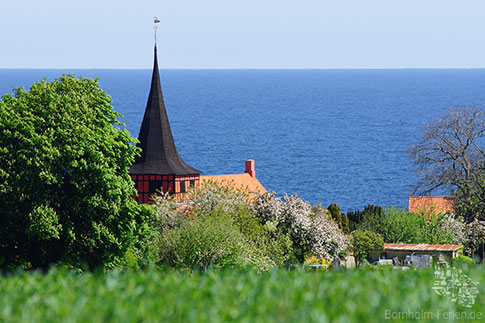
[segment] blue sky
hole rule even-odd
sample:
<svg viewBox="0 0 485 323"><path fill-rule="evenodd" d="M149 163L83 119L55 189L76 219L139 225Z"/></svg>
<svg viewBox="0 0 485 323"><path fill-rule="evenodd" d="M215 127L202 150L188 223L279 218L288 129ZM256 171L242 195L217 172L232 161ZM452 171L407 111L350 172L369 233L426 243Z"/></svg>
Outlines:
<svg viewBox="0 0 485 323"><path fill-rule="evenodd" d="M158 37L159 59L161 68L470 68L485 68L485 1L481 0L290 0L176 0L140 1L86 0L79 1L57 0L1 0L0 5L0 68L151 68L153 39L152 21L155 15L161 20Z"/></svg>

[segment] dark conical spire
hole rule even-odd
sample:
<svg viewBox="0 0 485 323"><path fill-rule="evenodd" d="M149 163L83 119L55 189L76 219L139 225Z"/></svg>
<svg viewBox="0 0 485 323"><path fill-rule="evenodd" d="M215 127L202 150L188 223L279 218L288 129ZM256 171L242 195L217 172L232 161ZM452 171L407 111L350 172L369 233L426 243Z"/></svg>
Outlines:
<svg viewBox="0 0 485 323"><path fill-rule="evenodd" d="M154 53L154 64L150 91L146 108L138 138L139 142L136 146L142 148L141 155L135 158L135 162L130 169L130 174L172 174L177 175L200 174L200 171L187 165L178 154L173 138L163 99L158 66L157 55L157 49L155 44Z"/></svg>

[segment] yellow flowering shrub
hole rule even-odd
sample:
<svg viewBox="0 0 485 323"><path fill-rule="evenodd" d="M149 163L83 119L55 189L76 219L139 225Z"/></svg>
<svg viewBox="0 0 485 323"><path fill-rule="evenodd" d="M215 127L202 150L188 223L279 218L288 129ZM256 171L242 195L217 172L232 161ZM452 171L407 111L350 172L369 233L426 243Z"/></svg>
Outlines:
<svg viewBox="0 0 485 323"><path fill-rule="evenodd" d="M314 256L305 260L304 267L308 270L315 268L316 271L325 271L329 269L333 266L332 262L322 257L318 258Z"/></svg>

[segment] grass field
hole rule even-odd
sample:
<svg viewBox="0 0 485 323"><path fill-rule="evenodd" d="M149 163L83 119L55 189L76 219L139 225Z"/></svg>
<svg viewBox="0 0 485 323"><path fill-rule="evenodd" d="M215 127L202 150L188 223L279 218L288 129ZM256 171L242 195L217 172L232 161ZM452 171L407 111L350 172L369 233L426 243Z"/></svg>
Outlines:
<svg viewBox="0 0 485 323"><path fill-rule="evenodd" d="M114 272L106 274L81 274L60 270L51 270L48 274L25 272L0 277L0 322L214 322L233 321L256 322L379 322L400 315L402 321L417 315L428 315L430 321L443 321L443 315L455 316L458 311L460 315L483 316L485 304L485 270L477 268L464 271L477 285L479 293L472 308L465 308L452 301L450 297L437 295L432 288L435 278L432 270L420 271L367 271L363 270L320 272L290 271L282 269L264 273L225 270L191 274L170 271L152 270L133 272Z"/></svg>

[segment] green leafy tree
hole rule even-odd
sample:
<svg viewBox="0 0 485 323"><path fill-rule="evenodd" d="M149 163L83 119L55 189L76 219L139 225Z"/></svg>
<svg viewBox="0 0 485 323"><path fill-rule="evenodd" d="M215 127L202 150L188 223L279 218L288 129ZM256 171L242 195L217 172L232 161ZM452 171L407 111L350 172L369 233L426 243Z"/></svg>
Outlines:
<svg viewBox="0 0 485 323"><path fill-rule="evenodd" d="M383 230L382 235L386 242L397 243L429 243L428 238L428 227L424 219L413 213L410 213L403 209L389 208L383 212L384 217L382 225Z"/></svg>
<svg viewBox="0 0 485 323"><path fill-rule="evenodd" d="M407 212L406 210L394 208L387 208L383 210L383 212L374 214L370 213L366 214L361 225L361 229L372 231L381 235L385 242L394 243L428 243L428 229L425 220L416 214Z"/></svg>
<svg viewBox="0 0 485 323"><path fill-rule="evenodd" d="M341 213L342 223L342 230L345 234L349 234L350 233L349 222L349 221L345 213Z"/></svg>
<svg viewBox="0 0 485 323"><path fill-rule="evenodd" d="M113 111L110 98L99 86L97 80L77 78L69 74L51 82L45 80L33 84L29 92L20 87L0 99L0 266L4 268L19 266L30 268L46 268L51 264L61 262L75 266L85 266L92 268L103 266L111 267L117 264L124 255L134 245L135 235L140 235L150 216L150 212L142 211L131 197L135 192L127 170L134 160L136 149L131 143L135 141L116 119L121 115Z"/></svg>
<svg viewBox="0 0 485 323"><path fill-rule="evenodd" d="M331 217L336 221L340 228L342 228L342 218L340 210L340 207L336 204L331 203L327 208L330 213Z"/></svg>
<svg viewBox="0 0 485 323"><path fill-rule="evenodd" d="M364 220L364 218L369 218L374 216L378 217L382 216L383 208L379 206L370 205L366 205L363 210L353 211L348 211L347 216L349 224L349 230L352 231L356 230L360 228L361 224Z"/></svg>
<svg viewBox="0 0 485 323"><path fill-rule="evenodd" d="M331 216L335 221L343 232L347 234L350 233L349 226L349 220L345 214L340 212L340 207L336 204L331 203L327 208Z"/></svg>
<svg viewBox="0 0 485 323"><path fill-rule="evenodd" d="M384 241L381 235L380 235L371 231L356 230L352 232L353 242L353 248L354 254L357 264L361 265L366 258L371 250L383 250L384 245Z"/></svg>

